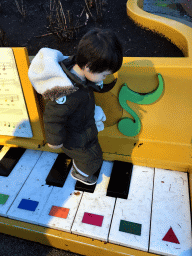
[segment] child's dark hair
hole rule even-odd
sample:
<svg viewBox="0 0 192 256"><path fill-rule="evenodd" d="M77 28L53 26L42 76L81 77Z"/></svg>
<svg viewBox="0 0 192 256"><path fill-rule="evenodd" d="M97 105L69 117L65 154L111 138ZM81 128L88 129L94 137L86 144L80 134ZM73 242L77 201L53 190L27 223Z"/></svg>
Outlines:
<svg viewBox="0 0 192 256"><path fill-rule="evenodd" d="M109 29L104 29L94 28L85 34L80 41L77 48L76 60L76 64L82 69L87 65L92 73L101 73L105 71L112 71L112 74L116 72L121 68L123 60L123 51L121 43L114 32Z"/></svg>

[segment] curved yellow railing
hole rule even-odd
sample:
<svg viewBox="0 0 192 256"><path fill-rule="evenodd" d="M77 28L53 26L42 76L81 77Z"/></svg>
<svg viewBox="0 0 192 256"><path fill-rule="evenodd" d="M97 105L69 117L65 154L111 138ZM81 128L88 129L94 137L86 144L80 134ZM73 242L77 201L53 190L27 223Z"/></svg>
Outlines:
<svg viewBox="0 0 192 256"><path fill-rule="evenodd" d="M177 21L167 18L159 16L146 12L142 9L143 5L143 0L129 0L126 5L127 7L127 13L130 18L136 23L142 27L147 28L163 35L167 38L179 48L181 49L185 57L190 57L188 58L192 59L192 28Z"/></svg>

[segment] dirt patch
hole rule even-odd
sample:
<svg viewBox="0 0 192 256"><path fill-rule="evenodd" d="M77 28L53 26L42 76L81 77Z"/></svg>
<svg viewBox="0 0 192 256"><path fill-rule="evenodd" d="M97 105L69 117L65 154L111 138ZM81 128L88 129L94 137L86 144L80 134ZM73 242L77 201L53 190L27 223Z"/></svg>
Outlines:
<svg viewBox="0 0 192 256"><path fill-rule="evenodd" d="M82 26L74 35L74 39L62 40L57 36L52 34L48 29L50 24L47 18L50 13L50 0L43 1L39 0L23 0L23 9L25 12L25 17L22 16L22 10L21 6L22 0L17 0L21 13L20 12L15 1L11 0L1 0L0 11L0 46L19 47L26 47L30 56L35 54L43 47L47 47L59 50L66 56L75 54L78 43L82 36L93 27L105 28L109 28L113 29L121 41L123 46L124 57L184 57L183 53L176 46L166 39L155 33L142 29L134 24L134 22L127 16L126 9L127 0L97 0L97 2L102 2L101 11L103 17L99 20L92 20L90 13L87 21L86 10L82 15L79 21ZM73 24L75 25L85 6L85 0L61 0L64 12L67 20L67 10L70 10L70 17L73 13ZM96 0L92 0L93 6L89 8L94 17L97 17L96 7L94 3ZM91 2L91 0L86 1Z"/></svg>

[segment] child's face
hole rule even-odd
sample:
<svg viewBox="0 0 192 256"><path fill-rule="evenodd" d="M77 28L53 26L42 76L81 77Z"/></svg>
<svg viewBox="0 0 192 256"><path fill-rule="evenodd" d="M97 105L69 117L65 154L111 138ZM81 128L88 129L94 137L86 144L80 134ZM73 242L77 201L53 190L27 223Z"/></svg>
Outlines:
<svg viewBox="0 0 192 256"><path fill-rule="evenodd" d="M92 72L88 69L90 68L85 67L85 69L83 71L86 78L91 81L96 83L99 82L103 81L106 77L108 75L112 74L112 72L110 71L105 71L101 73L90 73Z"/></svg>

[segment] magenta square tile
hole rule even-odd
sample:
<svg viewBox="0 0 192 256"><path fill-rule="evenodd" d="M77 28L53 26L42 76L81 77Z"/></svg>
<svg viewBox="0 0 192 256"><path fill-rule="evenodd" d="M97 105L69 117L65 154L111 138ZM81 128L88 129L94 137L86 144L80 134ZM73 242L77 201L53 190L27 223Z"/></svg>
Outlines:
<svg viewBox="0 0 192 256"><path fill-rule="evenodd" d="M93 214L85 212L84 215L82 222L83 223L89 224L97 226L102 226L102 224L104 216Z"/></svg>

